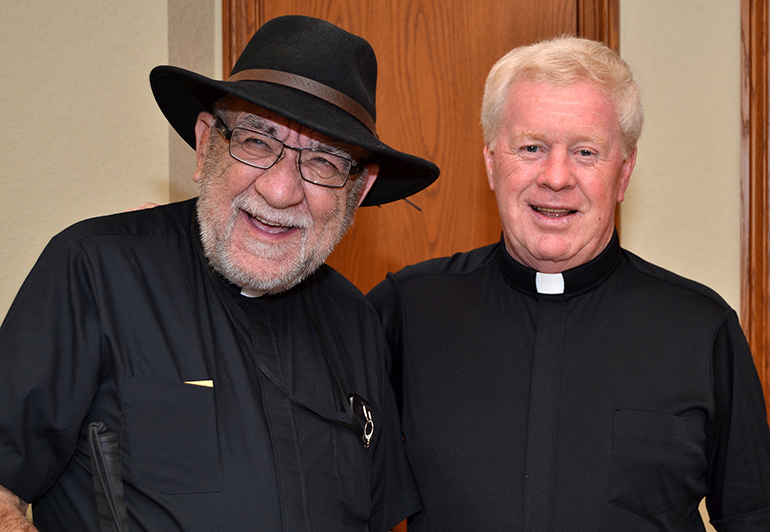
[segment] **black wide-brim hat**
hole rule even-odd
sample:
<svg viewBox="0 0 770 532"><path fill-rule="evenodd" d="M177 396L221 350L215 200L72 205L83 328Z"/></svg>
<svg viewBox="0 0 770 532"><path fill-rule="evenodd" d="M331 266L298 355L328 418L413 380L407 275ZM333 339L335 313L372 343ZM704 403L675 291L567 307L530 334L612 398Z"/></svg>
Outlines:
<svg viewBox="0 0 770 532"><path fill-rule="evenodd" d="M372 151L371 160L380 164L379 176L361 205L378 205L404 198L422 190L435 181L440 173L438 167L430 161L395 150L379 140L376 131L376 97L377 63L374 51L366 40L325 21L305 16L284 16L268 21L255 33L236 63L228 81L214 80L187 70L171 66L159 66L151 71L150 80L153 93L160 108L172 126L187 143L195 149L195 124L200 111L212 112L213 104L225 96L230 95L257 105L327 136Z"/></svg>

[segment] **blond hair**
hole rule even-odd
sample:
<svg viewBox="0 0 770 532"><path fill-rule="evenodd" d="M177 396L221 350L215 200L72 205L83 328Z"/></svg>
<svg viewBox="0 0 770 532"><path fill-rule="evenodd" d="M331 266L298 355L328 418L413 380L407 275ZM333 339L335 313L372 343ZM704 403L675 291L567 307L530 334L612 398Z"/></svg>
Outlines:
<svg viewBox="0 0 770 532"><path fill-rule="evenodd" d="M626 155L635 147L641 134L643 123L643 111L640 88L634 80L630 67L612 50L602 43L586 39L573 37L559 37L515 48L502 57L492 68L487 78L482 106L481 119L485 142L491 146L502 130L507 100L512 87L519 82L528 81L559 86L564 86L581 81L588 81L606 94L611 101L616 112L622 140L623 150Z"/></svg>

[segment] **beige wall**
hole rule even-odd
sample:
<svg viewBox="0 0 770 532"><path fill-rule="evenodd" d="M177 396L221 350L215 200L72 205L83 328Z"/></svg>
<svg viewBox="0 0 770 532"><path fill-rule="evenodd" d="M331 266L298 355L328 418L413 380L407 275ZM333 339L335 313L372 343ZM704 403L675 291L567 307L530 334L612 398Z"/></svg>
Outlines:
<svg viewBox="0 0 770 532"><path fill-rule="evenodd" d="M621 53L632 67L643 90L646 109L646 124L639 146L638 162L622 212L622 240L624 246L653 262L715 288L736 310L740 304L740 0L621 0Z"/></svg>
<svg viewBox="0 0 770 532"><path fill-rule="evenodd" d="M173 63L215 76L221 73L220 0L143 0L128 2L113 0L30 0L23 2L4 2L0 12L0 33L1 37L0 76L0 136L3 140L0 176L0 316L4 316L19 286L49 238L68 225L83 218L119 211L149 201L162 203L195 193L184 187L182 173L189 173L193 150L178 144L169 146L170 129L155 103L148 84L148 74L155 65ZM178 169L169 179L170 159Z"/></svg>

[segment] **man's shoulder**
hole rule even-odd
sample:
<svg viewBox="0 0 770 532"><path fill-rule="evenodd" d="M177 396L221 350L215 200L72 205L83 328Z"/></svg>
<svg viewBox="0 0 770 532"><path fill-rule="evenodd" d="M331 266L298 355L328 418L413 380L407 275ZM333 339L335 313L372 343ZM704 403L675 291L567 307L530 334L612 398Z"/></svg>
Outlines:
<svg viewBox="0 0 770 532"><path fill-rule="evenodd" d="M387 277L368 292L366 298L379 310L410 293L411 299L424 300L439 291L444 292L461 293L453 289L462 283L467 290L468 282L474 274L499 266L501 242L444 257L431 259L408 266L395 273L388 273Z"/></svg>
<svg viewBox="0 0 770 532"><path fill-rule="evenodd" d="M148 236L178 234L189 234L191 226L191 217L194 213L195 199L137 211L124 212L96 217L77 222L60 233L59 237L83 240L95 237L124 236L128 237L137 236Z"/></svg>
<svg viewBox="0 0 770 532"><path fill-rule="evenodd" d="M190 263L191 258L196 255L194 240L190 237L194 212L194 200L144 210L97 217L81 221L63 230L52 238L38 258L31 274L38 282L46 282L74 272L90 272L98 277L122 276L127 284L129 272L138 276L146 275L150 270L157 272L163 271L170 278L180 277L182 266Z"/></svg>
<svg viewBox="0 0 770 532"><path fill-rule="evenodd" d="M649 283L660 291L669 294L673 293L691 300L699 300L707 304L711 304L724 309L731 308L728 304L716 291L701 283L685 277L650 262L629 251L623 249L621 262L643 276Z"/></svg>
<svg viewBox="0 0 770 532"><path fill-rule="evenodd" d="M495 264L499 258L499 242L465 252L459 252L449 256L431 259L408 266L397 272L390 275L398 279L402 283L430 276L437 277L448 277L463 276Z"/></svg>

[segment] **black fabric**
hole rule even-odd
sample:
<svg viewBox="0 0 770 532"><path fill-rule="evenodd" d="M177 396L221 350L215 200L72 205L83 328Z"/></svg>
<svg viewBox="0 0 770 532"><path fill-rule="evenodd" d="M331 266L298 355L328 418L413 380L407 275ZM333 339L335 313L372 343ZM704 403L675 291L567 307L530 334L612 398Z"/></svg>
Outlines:
<svg viewBox="0 0 770 532"><path fill-rule="evenodd" d="M288 532L309 530L310 519L305 501L305 494L307 490L307 481L301 466L302 460L296 432L296 424L291 401L263 372L258 372L262 394L263 408L268 425L275 459L279 499L284 502L281 506L281 516L282 530ZM266 365L281 382L285 381L279 354L274 347L276 339L271 326L267 307L263 301L255 301L249 305L249 314L254 350L260 361Z"/></svg>
<svg viewBox="0 0 770 532"><path fill-rule="evenodd" d="M502 243L405 268L376 286L367 296L380 313L395 357L391 364L407 449L424 509L410 524L411 531L479 530L490 531L703 531L697 505L705 495L712 520L719 530L770 531L770 438L759 379L735 313L711 290L652 265L619 247L617 238L593 261L564 273L565 294L537 295L534 271L512 260Z"/></svg>
<svg viewBox="0 0 770 532"><path fill-rule="evenodd" d="M93 422L88 426L89 436L89 447L99 521L100 532L127 532L127 518L120 463L120 454L117 434L107 432L104 424L100 422Z"/></svg>
<svg viewBox="0 0 770 532"><path fill-rule="evenodd" d="M306 477L302 499L311 531L385 530L419 508L401 444L396 409L383 366L385 346L378 318L359 291L330 268L324 266L308 280L285 294L251 300L240 295L239 290L216 276L212 282L205 259L197 252L193 227L194 200L149 210L90 220L67 229L51 241L21 289L0 330L0 483L34 504L35 523L41 531L98 531L86 429L91 421L103 421L109 432L118 433L129 528L132 532L166 530L280 530L282 525L274 452L263 408L263 387L249 352L250 333L249 310L254 305L262 306L269 321L271 356L279 359L287 387L308 405L329 413L345 411L300 296L308 295L329 311L320 317L322 326L336 327L346 343L345 367L351 388L372 403L380 429L367 452L357 433L290 405L292 436L301 450L298 466ZM211 380L213 388L185 383ZM222 290L224 307L215 284Z"/></svg>

